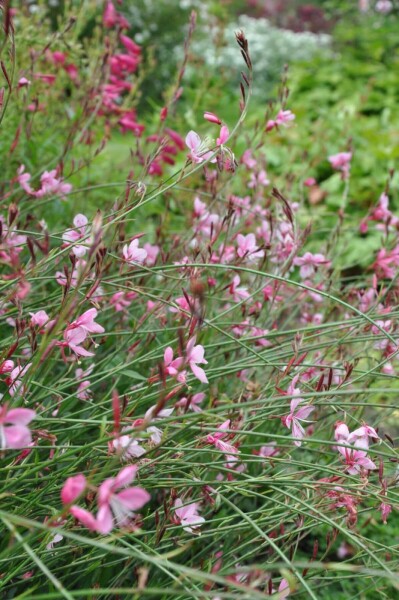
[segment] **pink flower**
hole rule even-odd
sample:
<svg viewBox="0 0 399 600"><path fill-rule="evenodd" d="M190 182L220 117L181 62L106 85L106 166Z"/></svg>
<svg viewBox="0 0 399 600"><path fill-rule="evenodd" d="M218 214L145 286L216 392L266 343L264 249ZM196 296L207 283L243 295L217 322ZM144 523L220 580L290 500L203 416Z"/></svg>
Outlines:
<svg viewBox="0 0 399 600"><path fill-rule="evenodd" d="M363 469L370 470L374 470L378 467L367 457L367 452L364 450L360 450L352 449L341 446L340 445L337 449L343 457L345 461L346 469L349 474L354 475L358 474Z"/></svg>
<svg viewBox="0 0 399 600"><path fill-rule="evenodd" d="M155 265L158 255L160 251L160 247L157 245L152 245L149 243L145 243L143 247L145 251L147 254L145 261L146 265L150 267Z"/></svg>
<svg viewBox="0 0 399 600"><path fill-rule="evenodd" d="M22 395L25 393L25 388L22 384L21 378L24 376L31 365L31 363L29 363L24 366L18 366L12 369L9 376L6 380L6 383L9 387L9 392L12 397L17 394Z"/></svg>
<svg viewBox="0 0 399 600"><path fill-rule="evenodd" d="M320 265L324 265L328 266L331 264L330 261L325 258L323 254L314 254L307 252L301 257L294 257L294 265L300 266L300 274L303 279L305 279L313 276L315 272Z"/></svg>
<svg viewBox="0 0 399 600"><path fill-rule="evenodd" d="M383 502L380 505L379 509L381 512L382 522L385 524L387 524L387 519L392 510L392 506Z"/></svg>
<svg viewBox="0 0 399 600"><path fill-rule="evenodd" d="M99 488L97 496L98 512L96 517L88 511L77 506L73 505L70 509L70 513L89 529L104 534L108 534L114 527L127 526L134 515L134 511L140 508L150 500L150 496L147 491L140 487L126 487L134 480L137 470L137 466L127 466L120 471L116 478L110 478L105 480Z"/></svg>
<svg viewBox="0 0 399 600"><path fill-rule="evenodd" d="M166 347L164 354L164 366L166 374L176 378L178 382L184 383L186 380L186 375L185 371L180 371L184 361L182 357L175 358L174 360L173 349L170 347Z"/></svg>
<svg viewBox="0 0 399 600"><path fill-rule="evenodd" d="M36 416L36 414L34 410L23 408L19 408L7 410L7 405L0 406L0 449L20 449L29 446L32 442L31 432L27 426Z"/></svg>
<svg viewBox="0 0 399 600"><path fill-rule="evenodd" d="M29 183L31 179L31 174L26 172L25 171L25 167L23 164L18 168L17 175L17 181L27 194L32 195L34 195L34 191L32 188Z"/></svg>
<svg viewBox="0 0 399 600"><path fill-rule="evenodd" d="M305 401L301 398L296 397L291 400L290 407L290 413L286 416L282 417L282 421L283 425L292 430L293 437L299 438L293 442L297 447L301 446L301 439L305 437L305 432L300 422L308 418L315 408L314 406L309 405L300 407L297 411L298 405ZM300 394L300 390L294 387L298 378L298 374L293 380L287 391L289 395L297 396Z"/></svg>
<svg viewBox="0 0 399 600"><path fill-rule="evenodd" d="M31 324L37 326L42 327L48 322L50 318L44 310L41 310L36 313L29 313L31 316Z"/></svg>
<svg viewBox="0 0 399 600"><path fill-rule="evenodd" d="M275 120L268 120L266 127L266 131L269 131L281 125L285 127L288 123L296 118L294 113L289 110L280 110L277 115Z"/></svg>
<svg viewBox="0 0 399 600"><path fill-rule="evenodd" d="M210 152L206 142L201 140L200 136L195 132L191 130L187 135L185 139L185 143L190 150L188 157L194 163L200 163L206 160L212 156L212 152Z"/></svg>
<svg viewBox="0 0 399 600"><path fill-rule="evenodd" d="M290 588L287 580L286 579L282 579L279 585L278 590L278 600L283 600L289 596L290 592Z"/></svg>
<svg viewBox="0 0 399 600"><path fill-rule="evenodd" d="M179 400L175 405L176 409L179 407L185 409L188 407L188 409L198 413L203 411L202 410L199 405L203 401L205 397L204 393L200 392L200 393L195 394L190 398L184 397Z"/></svg>
<svg viewBox="0 0 399 600"><path fill-rule="evenodd" d="M80 257L84 256L88 249L88 245L77 244L78 241L83 239L87 234L87 230L88 220L86 216L82 214L79 214L74 217L73 223L76 229L70 229L66 230L62 237L63 241L67 246L73 243L72 252L76 255L74 256Z"/></svg>
<svg viewBox="0 0 399 600"><path fill-rule="evenodd" d="M73 502L82 494L85 489L87 484L85 476L83 474L79 474L68 478L65 482L61 491L61 499L63 504L69 504Z"/></svg>
<svg viewBox="0 0 399 600"><path fill-rule="evenodd" d="M266 171L264 169L260 169L259 173L254 173L254 172L250 174L250 180L248 184L248 188L256 188L260 186L266 187L270 184L270 180L268 179Z"/></svg>
<svg viewBox="0 0 399 600"><path fill-rule="evenodd" d="M204 383L208 383L207 377L204 371L201 367L198 367L198 363L201 364L207 364L207 362L204 358L204 347L201 345L195 345L196 338L195 336L189 340L186 347L186 359L194 375L200 382Z"/></svg>
<svg viewBox="0 0 399 600"><path fill-rule="evenodd" d="M0 364L0 374L2 374L7 373L12 371L14 367L14 361L12 360L5 360L4 362Z"/></svg>
<svg viewBox="0 0 399 600"><path fill-rule="evenodd" d="M97 531L103 534L107 534L112 530L114 526L118 527L127 525L134 515L134 511L141 508L150 501L150 496L148 492L140 487L127 487L135 478L137 470L137 466L127 466L120 471L116 478L110 478L105 480L101 485L98 492L98 504L99 508L97 516Z"/></svg>
<svg viewBox="0 0 399 600"><path fill-rule="evenodd" d="M135 55L140 55L141 53L141 47L135 43L132 39L125 35L121 34L119 38L122 43L128 52Z"/></svg>
<svg viewBox="0 0 399 600"><path fill-rule="evenodd" d="M177 498L174 505L175 510L175 514L179 522L183 527L183 529L189 533L195 533L195 530L202 525L206 520L198 514L198 503L192 503L183 505L182 499Z"/></svg>
<svg viewBox="0 0 399 600"><path fill-rule="evenodd" d="M230 429L231 422L229 418L218 427L216 432L206 436L207 443L214 445L218 450L229 455L233 455L238 453L238 449L234 446L223 440L230 435L226 430Z"/></svg>
<svg viewBox="0 0 399 600"><path fill-rule="evenodd" d="M240 278L239 275L235 275L232 282L229 287L229 291L232 295L235 302L239 302L246 299L250 297L250 295L246 287L239 287L240 282Z"/></svg>
<svg viewBox="0 0 399 600"><path fill-rule="evenodd" d="M257 244L255 235L252 233L250 233L245 236L241 234L237 234L237 244L238 248L237 251L237 255L241 258L245 258L250 261L254 261L264 257L264 250L259 250Z"/></svg>
<svg viewBox="0 0 399 600"><path fill-rule="evenodd" d="M25 77L21 77L18 82L18 88L26 87L30 85L31 85L31 81L29 80Z"/></svg>
<svg viewBox="0 0 399 600"><path fill-rule="evenodd" d="M139 248L139 239L136 238L131 241L129 245L126 244L123 248L123 255L126 261L133 263L137 263L141 264L146 260L147 256L147 252L145 249Z"/></svg>
<svg viewBox="0 0 399 600"><path fill-rule="evenodd" d="M64 331L63 338L64 336L64 342L58 342L57 345L62 346L68 346L73 352L79 356L83 356L87 357L95 354L88 351L81 347L81 345L86 339L90 333L102 333L105 331L102 326L95 322L95 318L97 317L97 310L93 308L84 313L69 325L67 327Z"/></svg>
<svg viewBox="0 0 399 600"><path fill-rule="evenodd" d="M352 152L342 152L335 155L328 156L328 159L331 165L334 169L342 172L342 179L347 179L349 175L350 164L352 157Z"/></svg>
<svg viewBox="0 0 399 600"><path fill-rule="evenodd" d="M226 125L222 125L219 136L216 141L217 146L221 146L228 140L229 136L229 130L227 126Z"/></svg>

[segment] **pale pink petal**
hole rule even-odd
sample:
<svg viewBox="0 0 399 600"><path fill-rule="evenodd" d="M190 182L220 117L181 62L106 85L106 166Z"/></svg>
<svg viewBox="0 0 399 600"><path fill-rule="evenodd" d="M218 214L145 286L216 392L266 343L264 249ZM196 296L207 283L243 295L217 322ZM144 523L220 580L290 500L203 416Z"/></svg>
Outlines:
<svg viewBox="0 0 399 600"><path fill-rule="evenodd" d="M107 534L111 532L113 527L113 516L109 505L106 504L101 506L97 514L96 525L99 532L103 534Z"/></svg>
<svg viewBox="0 0 399 600"><path fill-rule="evenodd" d="M5 439L6 444L6 448L13 449L20 449L28 446L32 443L32 438L30 430L26 426L22 425L13 426L5 427L3 431Z"/></svg>
<svg viewBox="0 0 399 600"><path fill-rule="evenodd" d="M128 485L134 480L137 472L137 467L133 465L129 465L131 466L124 467L115 478L115 483L114 485L115 489Z"/></svg>
<svg viewBox="0 0 399 600"><path fill-rule="evenodd" d="M7 412L5 420L6 423L11 423L17 425L26 425L32 421L36 416L36 412L33 410L25 408L15 408L17 409L12 409Z"/></svg>
<svg viewBox="0 0 399 600"><path fill-rule="evenodd" d="M91 530L96 531L98 528L98 524L96 518L87 510L74 505L70 509L70 513L86 527Z"/></svg>
<svg viewBox="0 0 399 600"><path fill-rule="evenodd" d="M149 493L144 489L140 487L130 487L129 489L123 490L117 494L118 499L130 510L137 510L141 508L150 501L151 497Z"/></svg>
<svg viewBox="0 0 399 600"><path fill-rule="evenodd" d="M204 370L193 363L190 363L190 366L193 373L198 380L203 383L207 384L208 380Z"/></svg>

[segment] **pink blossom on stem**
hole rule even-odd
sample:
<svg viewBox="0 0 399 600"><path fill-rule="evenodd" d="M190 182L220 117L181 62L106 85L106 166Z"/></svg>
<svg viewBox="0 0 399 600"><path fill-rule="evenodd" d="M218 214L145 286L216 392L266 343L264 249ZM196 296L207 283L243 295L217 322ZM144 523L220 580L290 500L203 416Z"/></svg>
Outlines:
<svg viewBox="0 0 399 600"><path fill-rule="evenodd" d="M235 302L239 302L246 299L250 297L248 290L244 287L239 287L241 279L239 275L235 275L232 282L229 287L229 293L232 295Z"/></svg>
<svg viewBox="0 0 399 600"><path fill-rule="evenodd" d="M166 347L164 354L164 366L166 374L176 378L178 382L184 383L186 379L185 371L180 370L184 361L183 357L178 357L174 360L173 349L170 347Z"/></svg>
<svg viewBox="0 0 399 600"><path fill-rule="evenodd" d="M204 358L204 347L201 345L195 345L196 338L195 336L189 340L186 347L186 360L194 375L200 382L204 383L208 383L208 380L204 371L198 364L207 364L207 362Z"/></svg>
<svg viewBox="0 0 399 600"><path fill-rule="evenodd" d="M88 220L86 216L82 214L79 214L74 217L73 222L75 229L69 229L64 232L62 238L66 246L73 244L72 251L75 255L75 256L80 257L84 256L88 249L87 242L84 244L77 244L78 241L83 239L87 236L88 230Z"/></svg>
<svg viewBox="0 0 399 600"><path fill-rule="evenodd" d="M141 264L146 260L147 256L147 252L145 249L139 248L139 239L136 238L131 241L129 245L124 245L123 250L123 255L126 261L128 262Z"/></svg>
<svg viewBox="0 0 399 600"><path fill-rule="evenodd" d="M115 478L106 479L101 485L98 492L98 503L99 509L97 515L97 530L103 534L108 534L113 528L128 525L133 516L135 511L141 508L150 501L150 495L147 491L140 487L125 487L132 483L135 478L137 470L137 466L127 466L121 470Z"/></svg>
<svg viewBox="0 0 399 600"><path fill-rule="evenodd" d="M313 276L318 267L322 265L328 266L331 264L329 260L326 259L324 255L319 253L315 254L309 253L311 252L307 252L301 257L294 257L294 265L301 267L300 272L301 278L305 279Z"/></svg>
<svg viewBox="0 0 399 600"><path fill-rule="evenodd" d="M200 163L208 159L212 156L212 152L210 151L206 142L202 140L199 135L195 132L191 130L187 135L185 139L185 143L190 150L188 157L193 163Z"/></svg>
<svg viewBox="0 0 399 600"><path fill-rule="evenodd" d="M352 157L352 152L342 152L337 154L329 156L328 159L333 169L341 171L343 179L347 179L349 175L350 165Z"/></svg>
<svg viewBox="0 0 399 600"><path fill-rule="evenodd" d="M8 409L6 404L5 405L0 406L0 447L2 450L9 449L20 449L29 446L32 442L31 432L27 426L36 416L36 412L33 410L24 408Z"/></svg>
<svg viewBox="0 0 399 600"><path fill-rule="evenodd" d="M43 327L50 319L50 318L44 310L39 310L38 312L34 313L29 313L31 316L31 324L35 326Z"/></svg>
<svg viewBox="0 0 399 600"><path fill-rule="evenodd" d="M259 249L257 244L255 235L252 233L245 235L239 234L237 236L237 255L241 258L245 258L250 261L254 261L264 257L264 251Z"/></svg>
<svg viewBox="0 0 399 600"><path fill-rule="evenodd" d="M195 533L197 528L201 526L206 520L198 514L198 503L183 504L183 501L179 498L177 498L174 505L175 513L177 520L182 526L185 531L189 533Z"/></svg>

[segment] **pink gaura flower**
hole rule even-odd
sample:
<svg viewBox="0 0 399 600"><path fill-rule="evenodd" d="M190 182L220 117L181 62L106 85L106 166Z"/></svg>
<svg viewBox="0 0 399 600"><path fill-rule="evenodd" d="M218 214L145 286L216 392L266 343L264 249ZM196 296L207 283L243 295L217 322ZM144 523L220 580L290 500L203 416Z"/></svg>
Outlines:
<svg viewBox="0 0 399 600"><path fill-rule="evenodd" d="M294 257L294 265L300 266L300 274L303 279L305 279L313 276L318 267L322 265L328 266L332 263L326 259L324 255L319 253L315 254L309 253L311 252L307 252L301 257Z"/></svg>
<svg viewBox="0 0 399 600"><path fill-rule="evenodd" d="M200 163L208 159L212 156L212 152L209 149L206 140L201 140L200 136L195 132L191 130L187 135L185 139L185 143L190 150L188 157L193 163Z"/></svg>
<svg viewBox="0 0 399 600"><path fill-rule="evenodd" d="M207 435L206 438L207 443L213 445L220 451L229 455L233 455L238 453L238 449L233 445L223 440L227 437L232 435L226 431L230 428L231 422L229 418L218 427L216 432Z"/></svg>
<svg viewBox="0 0 399 600"><path fill-rule="evenodd" d="M50 319L50 318L44 310L39 310L38 312L34 313L29 313L31 316L31 324L35 326L43 327Z"/></svg>
<svg viewBox="0 0 399 600"><path fill-rule="evenodd" d="M11 396L15 396L16 394L23 395L25 392L25 386L23 386L22 378L23 378L30 367L32 363L29 363L24 366L18 366L12 369L10 373L9 377L7 377L5 381L9 388L9 392Z"/></svg>
<svg viewBox="0 0 399 600"><path fill-rule="evenodd" d="M139 248L139 239L136 238L131 241L129 245L124 245L123 250L123 255L126 261L128 262L141 264L146 260L147 256L147 252L144 248Z"/></svg>
<svg viewBox="0 0 399 600"><path fill-rule="evenodd" d="M239 287L241 281L239 275L235 275L232 282L229 287L229 292L233 297L234 302L239 302L245 300L250 297L247 287Z"/></svg>
<svg viewBox="0 0 399 600"><path fill-rule="evenodd" d="M352 152L342 152L337 154L329 156L328 159L333 169L341 171L343 179L347 179L349 175L350 165L352 157Z"/></svg>
<svg viewBox="0 0 399 600"><path fill-rule="evenodd" d="M8 409L6 404L5 405L0 406L0 447L2 450L9 449L20 449L29 446L32 442L31 432L27 426L36 416L36 412L33 410L24 408Z"/></svg>
<svg viewBox="0 0 399 600"><path fill-rule="evenodd" d="M379 509L381 512L382 523L387 524L387 519L392 510L392 506L384 502L383 501L380 505Z"/></svg>
<svg viewBox="0 0 399 600"><path fill-rule="evenodd" d="M95 318L97 317L97 310L93 308L87 311L70 324L67 327L64 331L63 338L64 336L64 342L58 342L57 345L62 346L68 346L73 352L79 356L83 356L87 357L95 354L88 351L81 347L81 345L91 333L102 333L105 331L102 326L95 322Z"/></svg>
<svg viewBox="0 0 399 600"><path fill-rule="evenodd" d="M237 236L237 255L241 258L245 258L250 261L254 261L264 257L264 251L259 249L257 244L255 235L252 233L245 235L239 234Z"/></svg>
<svg viewBox="0 0 399 600"><path fill-rule="evenodd" d="M290 413L287 415L281 418L283 425L289 429L291 429L293 437L299 438L293 442L297 447L301 446L301 441L299 441L305 437L305 432L300 422L307 419L316 407L310 405L297 407L305 400L299 397L300 391L299 389L294 387L295 386L299 376L296 375L288 388L287 393L289 395L296 396L291 400L290 407Z"/></svg>
<svg viewBox="0 0 399 600"><path fill-rule="evenodd" d="M345 464L347 472L352 475L356 475L360 473L362 469L369 470L373 470L377 469L376 465L367 457L367 452L363 450L352 449L341 446L340 445L337 449L344 459Z"/></svg>
<svg viewBox="0 0 399 600"><path fill-rule="evenodd" d="M216 140L217 147L218 146L222 146L228 140L230 133L229 135L229 130L227 126L226 125L222 125L219 136Z"/></svg>
<svg viewBox="0 0 399 600"><path fill-rule="evenodd" d="M198 504L196 503L184 504L180 498L177 498L174 505L175 513L177 520L182 526L185 531L189 533L196 533L196 529L202 525L206 520L198 514Z"/></svg>
<svg viewBox="0 0 399 600"><path fill-rule="evenodd" d="M75 256L80 257L84 256L88 249L87 242L84 244L78 244L77 242L83 239L87 236L88 230L88 220L86 216L82 214L79 214L74 217L73 222L75 229L69 229L65 231L62 237L65 245L68 246L73 244L72 251Z"/></svg>
<svg viewBox="0 0 399 600"><path fill-rule="evenodd" d="M196 338L195 336L189 340L186 347L186 360L194 375L200 382L204 383L208 383L208 380L204 371L198 364L207 364L207 362L204 358L204 353L205 351L203 345L195 345Z"/></svg>
<svg viewBox="0 0 399 600"><path fill-rule="evenodd" d="M185 397L181 398L177 403L176 401L175 407L178 408L188 409L198 413L203 411L202 410L199 405L202 403L205 397L205 393L200 392L190 397Z"/></svg>
<svg viewBox="0 0 399 600"><path fill-rule="evenodd" d="M280 110L274 120L268 120L266 127L266 131L269 131L279 126L287 126L289 122L293 121L296 117L294 113L289 110Z"/></svg>
<svg viewBox="0 0 399 600"><path fill-rule="evenodd" d="M86 479L83 474L79 474L68 478L65 482L61 491L61 499L63 504L69 504L73 502L82 494L85 489L87 485Z"/></svg>
<svg viewBox="0 0 399 600"><path fill-rule="evenodd" d="M127 526L134 516L134 512L144 506L150 499L149 493L141 487L126 487L134 480L137 470L137 466L128 466L123 468L115 478L106 479L99 488L97 496L98 512L96 517L86 510L74 505L70 509L71 514L85 525L89 529L96 531L102 534L107 534L111 532L114 527L120 527Z"/></svg>
<svg viewBox="0 0 399 600"><path fill-rule="evenodd" d="M186 380L186 372L181 370L181 368L183 365L184 361L183 357L174 358L173 349L170 347L166 347L164 354L164 366L166 374L176 378L178 382L184 383Z"/></svg>

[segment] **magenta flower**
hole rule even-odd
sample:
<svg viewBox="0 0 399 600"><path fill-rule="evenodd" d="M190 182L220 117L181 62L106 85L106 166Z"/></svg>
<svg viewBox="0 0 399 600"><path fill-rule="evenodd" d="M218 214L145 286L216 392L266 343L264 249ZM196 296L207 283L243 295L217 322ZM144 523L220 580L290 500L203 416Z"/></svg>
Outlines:
<svg viewBox="0 0 399 600"><path fill-rule="evenodd" d="M131 241L129 245L126 244L123 248L123 255L126 261L128 262L141 264L146 260L147 256L147 252L145 249L139 248L139 240L140 239L136 238Z"/></svg>
<svg viewBox="0 0 399 600"><path fill-rule="evenodd" d="M0 449L20 449L29 446L32 442L31 432L27 426L36 416L36 412L34 410L23 408L12 409L8 410L6 405L0 406Z"/></svg>
<svg viewBox="0 0 399 600"><path fill-rule="evenodd" d="M174 505L175 510L175 514L179 523L182 525L183 529L189 533L195 533L195 530L202 525L206 520L198 514L198 503L192 503L183 505L182 499L177 498Z"/></svg>
<svg viewBox="0 0 399 600"><path fill-rule="evenodd" d="M189 340L186 347L186 359L194 375L200 382L204 383L208 383L206 375L204 371L198 364L208 364L204 357L204 353L205 351L203 345L195 345L196 338L195 336Z"/></svg>

